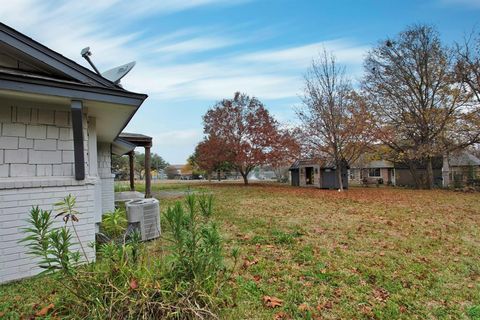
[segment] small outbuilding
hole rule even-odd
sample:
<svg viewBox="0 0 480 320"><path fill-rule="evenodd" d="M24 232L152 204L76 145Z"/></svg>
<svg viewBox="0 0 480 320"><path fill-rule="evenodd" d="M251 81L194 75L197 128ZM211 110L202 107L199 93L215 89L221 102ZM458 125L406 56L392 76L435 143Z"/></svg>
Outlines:
<svg viewBox="0 0 480 320"><path fill-rule="evenodd" d="M339 180L337 176L337 168L333 161L318 160L312 159L302 159L294 162L289 169L290 173L291 183L292 186L307 187L315 187L325 189L339 189L340 187ZM348 189L348 167L346 163L339 169L342 170L342 180L343 188Z"/></svg>

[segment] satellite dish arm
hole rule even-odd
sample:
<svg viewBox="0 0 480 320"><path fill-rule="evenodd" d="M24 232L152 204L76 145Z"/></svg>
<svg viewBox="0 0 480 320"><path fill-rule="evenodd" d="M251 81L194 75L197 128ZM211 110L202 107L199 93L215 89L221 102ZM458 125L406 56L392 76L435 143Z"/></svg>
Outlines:
<svg viewBox="0 0 480 320"><path fill-rule="evenodd" d="M91 60L89 56L92 54L89 47L85 47L81 52L82 57L86 59L87 61L98 75L102 75L96 67Z"/></svg>

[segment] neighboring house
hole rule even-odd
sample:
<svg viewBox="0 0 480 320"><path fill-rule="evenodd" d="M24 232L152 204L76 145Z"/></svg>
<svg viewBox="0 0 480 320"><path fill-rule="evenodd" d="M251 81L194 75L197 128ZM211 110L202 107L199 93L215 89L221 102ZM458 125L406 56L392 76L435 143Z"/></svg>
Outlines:
<svg viewBox="0 0 480 320"><path fill-rule="evenodd" d="M443 158L442 174L444 187L455 186L459 186L471 183L474 181L480 181L480 159L474 155L468 152L464 151L451 154L447 157Z"/></svg>
<svg viewBox="0 0 480 320"><path fill-rule="evenodd" d="M291 177L291 186L309 187L313 187L325 189L339 189L339 180L337 176L337 169L333 162L320 160L305 159L295 161L289 169ZM341 168L342 172L342 180L343 186L346 190L348 187L348 178L347 174L348 170L348 166L345 165Z"/></svg>
<svg viewBox="0 0 480 320"><path fill-rule="evenodd" d="M358 161L350 167L349 174L349 181L352 185L379 184L383 184L397 186L415 186L414 180L410 170L407 165L384 160L374 160L370 161ZM480 178L480 159L466 151L461 151L442 158L438 157L433 160L433 172L434 184L439 187L449 187L455 184L466 184L473 180ZM420 181L425 182L427 172L424 164L419 163L417 166L417 171Z"/></svg>
<svg viewBox="0 0 480 320"><path fill-rule="evenodd" d="M393 163L389 161L383 160L375 160L366 163L362 165L356 164L351 166L349 170L349 179L350 183L359 185L360 184L383 184L394 185L396 184L395 177L395 168Z"/></svg>
<svg viewBox="0 0 480 320"><path fill-rule="evenodd" d="M187 164L172 164L166 168L166 171L169 179L190 180L192 179L193 173L191 168L192 167Z"/></svg>
<svg viewBox="0 0 480 320"><path fill-rule="evenodd" d="M36 260L26 253L28 248L17 242L26 235L22 228L29 227L26 221L33 205L48 210L53 209L53 204L70 194L76 196L79 219L77 226L82 243L88 244L95 241L96 223L101 222L101 214L114 208L114 183L111 171L111 150L121 154L131 151L134 145L116 138L148 96L130 92L0 22L0 226L0 283L34 275L40 271L36 266ZM94 258L95 250L85 245L89 257Z"/></svg>

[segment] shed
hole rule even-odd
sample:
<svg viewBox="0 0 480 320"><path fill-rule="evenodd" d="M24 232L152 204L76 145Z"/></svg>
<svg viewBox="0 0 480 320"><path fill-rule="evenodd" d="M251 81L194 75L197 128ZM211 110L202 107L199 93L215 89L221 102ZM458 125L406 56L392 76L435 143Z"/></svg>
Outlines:
<svg viewBox="0 0 480 320"><path fill-rule="evenodd" d="M291 186L310 187L315 187L325 189L338 189L340 185L337 176L337 168L333 162L333 161L309 159L301 159L294 162L289 169L291 177ZM342 181L344 189L348 189L348 167L345 162L341 169L342 171Z"/></svg>

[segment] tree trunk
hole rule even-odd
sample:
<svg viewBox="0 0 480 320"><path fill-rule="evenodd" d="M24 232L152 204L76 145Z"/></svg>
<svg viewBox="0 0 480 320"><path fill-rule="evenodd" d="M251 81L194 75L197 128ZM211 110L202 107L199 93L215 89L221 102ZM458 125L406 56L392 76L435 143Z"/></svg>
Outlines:
<svg viewBox="0 0 480 320"><path fill-rule="evenodd" d="M418 175L416 168L416 164L413 161L409 160L408 162L408 166L411 174L414 181L415 189L419 189L420 187L420 185Z"/></svg>
<svg viewBox="0 0 480 320"><path fill-rule="evenodd" d="M432 161L432 157L428 157L427 160L427 181L426 188L429 189L433 189L434 184L433 171Z"/></svg>
<svg viewBox="0 0 480 320"><path fill-rule="evenodd" d="M242 178L243 176L244 185L248 185L248 173L245 173L245 174L241 172Z"/></svg>
<svg viewBox="0 0 480 320"><path fill-rule="evenodd" d="M336 169L337 177L339 184L339 191L344 191L342 176L342 165L341 161L336 160Z"/></svg>
<svg viewBox="0 0 480 320"><path fill-rule="evenodd" d="M207 178L210 183L211 181L211 172L208 172L207 174Z"/></svg>
<svg viewBox="0 0 480 320"><path fill-rule="evenodd" d="M217 170L217 179L220 183L221 179L221 171L219 170Z"/></svg>

